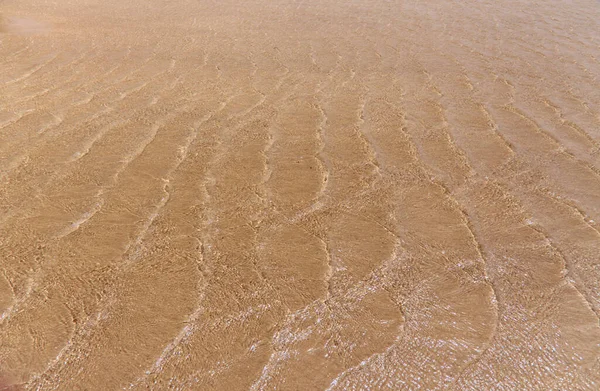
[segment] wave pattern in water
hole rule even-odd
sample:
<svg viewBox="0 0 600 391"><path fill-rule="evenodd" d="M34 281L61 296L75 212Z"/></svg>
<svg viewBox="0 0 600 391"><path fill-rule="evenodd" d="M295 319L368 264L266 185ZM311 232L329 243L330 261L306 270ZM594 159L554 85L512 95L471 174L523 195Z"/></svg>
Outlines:
<svg viewBox="0 0 600 391"><path fill-rule="evenodd" d="M251 1L59 1L52 3L6 0L0 7L0 344L0 387L33 390L318 390L438 390L596 390L600 383L600 67L600 4L586 0L573 4L557 1L317 1L305 0Z"/></svg>

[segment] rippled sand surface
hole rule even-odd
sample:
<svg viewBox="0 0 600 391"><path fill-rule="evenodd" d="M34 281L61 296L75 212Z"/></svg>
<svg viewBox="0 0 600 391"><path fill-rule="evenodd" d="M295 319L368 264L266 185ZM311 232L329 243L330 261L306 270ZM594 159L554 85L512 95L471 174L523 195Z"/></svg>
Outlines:
<svg viewBox="0 0 600 391"><path fill-rule="evenodd" d="M250 0L5 0L0 3L0 371L4 389L49 390L600 390L600 5L597 1L397 0Z"/></svg>

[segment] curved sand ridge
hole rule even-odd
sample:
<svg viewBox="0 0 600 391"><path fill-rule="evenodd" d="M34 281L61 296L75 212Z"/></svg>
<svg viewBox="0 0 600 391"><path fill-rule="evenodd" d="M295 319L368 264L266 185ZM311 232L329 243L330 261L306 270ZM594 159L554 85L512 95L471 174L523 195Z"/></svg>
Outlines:
<svg viewBox="0 0 600 391"><path fill-rule="evenodd" d="M572 4L556 1L218 1L63 0L48 2L7 0L0 5L0 181L0 378L22 390L598 390L600 383L600 4L587 0Z"/></svg>

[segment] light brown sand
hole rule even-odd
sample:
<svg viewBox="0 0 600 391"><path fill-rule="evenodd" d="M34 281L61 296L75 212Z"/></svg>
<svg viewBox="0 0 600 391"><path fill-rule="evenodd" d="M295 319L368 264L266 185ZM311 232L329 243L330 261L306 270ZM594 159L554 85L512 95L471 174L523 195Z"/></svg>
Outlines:
<svg viewBox="0 0 600 391"><path fill-rule="evenodd" d="M0 377L27 390L600 390L600 5L597 1L431 0L251 0L3 0L0 9Z"/></svg>

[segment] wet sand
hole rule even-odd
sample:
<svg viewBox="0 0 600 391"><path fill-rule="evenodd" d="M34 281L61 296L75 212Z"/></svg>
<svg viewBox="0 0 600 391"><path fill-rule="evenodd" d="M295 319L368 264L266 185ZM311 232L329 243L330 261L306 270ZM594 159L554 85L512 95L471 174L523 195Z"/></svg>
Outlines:
<svg viewBox="0 0 600 391"><path fill-rule="evenodd" d="M582 1L343 1L71 0L3 0L0 4L0 376L16 390L599 390L600 381L600 2Z"/></svg>

